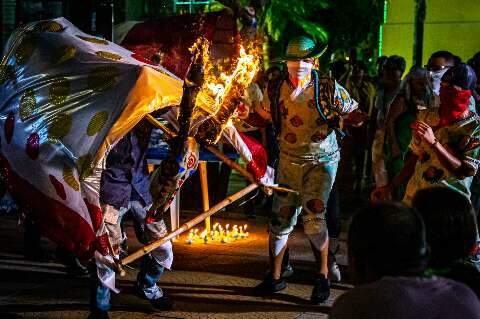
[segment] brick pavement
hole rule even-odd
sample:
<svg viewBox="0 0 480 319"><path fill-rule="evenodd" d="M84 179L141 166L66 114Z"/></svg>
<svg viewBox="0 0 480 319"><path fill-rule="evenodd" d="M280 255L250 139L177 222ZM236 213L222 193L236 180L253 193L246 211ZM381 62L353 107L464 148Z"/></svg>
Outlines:
<svg viewBox="0 0 480 319"><path fill-rule="evenodd" d="M132 289L137 270L127 270L127 276L116 281L122 292L112 298L113 309L111 313L111 318L265 318L295 318L302 319L325 318L334 299L340 294L348 289L348 285L335 285L331 297L325 305L315 306L308 303L311 290L309 281L314 270L313 258L307 241L300 230L293 234L291 244L291 256L296 272L290 280L287 289L273 297L265 299L252 296L252 287L256 285L263 276L267 263L267 244L266 221L258 217L256 222L249 221L250 238L243 241L227 244L214 243L187 245L184 237L174 244L175 258L173 271L167 271L161 279L160 286L173 296L176 302L174 309L168 312L157 312L145 301L133 296ZM26 261L21 257L22 241L22 232L16 228L14 219L0 216L0 242L4 243L0 250L0 318L85 319L88 315L88 280L67 278L63 273L63 266L55 263L37 263ZM129 242L131 251L140 246L134 239ZM129 234L134 238L130 227Z"/></svg>

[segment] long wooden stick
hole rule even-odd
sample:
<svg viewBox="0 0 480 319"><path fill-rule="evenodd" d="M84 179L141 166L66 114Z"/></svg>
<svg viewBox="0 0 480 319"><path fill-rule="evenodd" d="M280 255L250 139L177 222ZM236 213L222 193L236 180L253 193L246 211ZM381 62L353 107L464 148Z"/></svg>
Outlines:
<svg viewBox="0 0 480 319"><path fill-rule="evenodd" d="M150 123L163 131L166 136L167 134L167 138L171 138L176 136L177 134L174 132L169 128L163 124L150 114L147 114L145 117Z"/></svg>
<svg viewBox="0 0 480 319"><path fill-rule="evenodd" d="M212 207L211 209L199 215L191 220L187 222L177 229L164 237L147 245L133 253L121 260L121 265L126 265L158 248L160 246L186 231L192 228L220 210L235 201L243 197L258 188L260 184L251 184L238 192L228 197Z"/></svg>

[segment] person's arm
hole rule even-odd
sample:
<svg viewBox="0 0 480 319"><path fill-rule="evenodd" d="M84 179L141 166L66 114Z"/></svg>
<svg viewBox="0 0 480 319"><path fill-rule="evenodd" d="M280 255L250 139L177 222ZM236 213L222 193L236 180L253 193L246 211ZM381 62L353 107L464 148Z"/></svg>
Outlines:
<svg viewBox="0 0 480 319"><path fill-rule="evenodd" d="M347 90L335 81L335 85L334 100L339 101L336 105L337 111L340 115L343 125L348 125L356 127L362 126L364 122L368 119L368 115L364 113L358 109L358 102L353 99L350 95Z"/></svg>
<svg viewBox="0 0 480 319"><path fill-rule="evenodd" d="M408 152L404 165L400 173L395 176L390 183L385 186L376 188L371 195L371 200L375 202L390 199L392 194L393 190L407 183L413 175L415 171L415 167L418 160L420 157L412 152Z"/></svg>
<svg viewBox="0 0 480 319"><path fill-rule="evenodd" d="M406 110L405 103L405 99L401 96L397 96L392 103L386 119L386 129L387 137L391 144L392 152L392 156L395 157L402 155L398 144L397 135L395 131L395 123L398 117Z"/></svg>
<svg viewBox="0 0 480 319"><path fill-rule="evenodd" d="M260 90L260 94L258 99L256 102L254 110L257 113L264 119L270 122L272 122L271 110L270 105L270 101L267 92L261 92Z"/></svg>
<svg viewBox="0 0 480 319"><path fill-rule="evenodd" d="M393 189L394 189L401 186L405 184L409 181L413 174L414 173L416 164L419 158L420 157L412 152L409 152L405 160L404 165L401 171L394 177L390 183L392 188Z"/></svg>
<svg viewBox="0 0 480 319"><path fill-rule="evenodd" d="M441 164L450 172L459 178L463 178L475 175L476 169L466 161L460 158L453 154L442 145L436 138L430 126L423 122L419 121L414 125L413 132L418 138L422 138L432 149L436 154Z"/></svg>

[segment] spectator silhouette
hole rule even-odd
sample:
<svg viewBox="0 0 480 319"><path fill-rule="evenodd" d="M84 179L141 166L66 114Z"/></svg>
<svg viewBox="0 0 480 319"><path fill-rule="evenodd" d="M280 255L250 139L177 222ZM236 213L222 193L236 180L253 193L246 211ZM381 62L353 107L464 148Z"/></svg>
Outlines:
<svg viewBox="0 0 480 319"><path fill-rule="evenodd" d="M426 240L425 227L420 215L413 209L398 203L371 204L354 216L349 231L349 264L353 271L353 277L360 285L345 293L336 300L331 311L330 318L335 319L351 318L362 319L378 318L399 319L421 318L426 319L480 318L480 303L473 291L461 283L446 278L425 276L428 251Z"/></svg>
<svg viewBox="0 0 480 319"><path fill-rule="evenodd" d="M477 225L473 208L468 198L459 193L447 188L434 187L421 190L415 195L412 204L419 212L422 216L425 223L426 231L426 238L431 250L428 270L431 274L438 275L462 282L471 288L480 298L480 273L477 269L470 261L471 254L477 249Z"/></svg>

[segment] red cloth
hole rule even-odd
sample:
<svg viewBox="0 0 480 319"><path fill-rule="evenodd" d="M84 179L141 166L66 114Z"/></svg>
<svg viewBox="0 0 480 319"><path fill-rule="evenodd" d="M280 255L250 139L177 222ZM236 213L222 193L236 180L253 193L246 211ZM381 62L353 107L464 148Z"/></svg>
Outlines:
<svg viewBox="0 0 480 319"><path fill-rule="evenodd" d="M470 98L473 93L469 90L458 90L452 87L441 87L440 92L440 107L439 112L441 121L439 125L448 125L457 120L463 115L468 108L470 102Z"/></svg>
<svg viewBox="0 0 480 319"><path fill-rule="evenodd" d="M93 254L96 244L104 247L101 251L105 251L105 245L95 241L96 237L91 227L84 218L61 202L46 196L27 181L15 173L11 168L10 164L4 156L0 154L0 168L1 172L5 178L10 192L15 201L25 213L29 215L38 225L42 233L55 242L60 244L64 247L73 252L79 257L83 259L89 259ZM100 208L94 205L89 205L88 209L94 223L94 227L98 227L98 221L101 216Z"/></svg>
<svg viewBox="0 0 480 319"><path fill-rule="evenodd" d="M264 148L261 143L254 138L243 133L239 133L243 141L251 153L252 159L247 165L247 170L254 175L256 180L260 180L264 176L267 169L268 156Z"/></svg>

